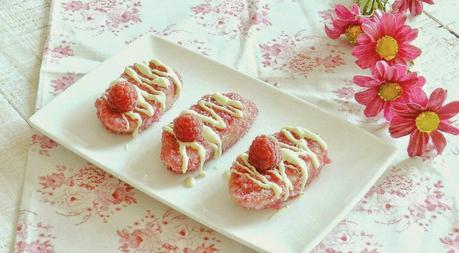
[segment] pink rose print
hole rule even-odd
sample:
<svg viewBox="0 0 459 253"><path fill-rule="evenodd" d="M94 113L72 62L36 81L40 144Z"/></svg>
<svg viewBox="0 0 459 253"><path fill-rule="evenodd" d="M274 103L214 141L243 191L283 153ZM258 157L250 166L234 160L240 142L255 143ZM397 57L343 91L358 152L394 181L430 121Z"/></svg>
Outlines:
<svg viewBox="0 0 459 253"><path fill-rule="evenodd" d="M341 49L339 45L335 45L322 41L321 37L308 35L304 29L291 36L284 32L276 38L268 42L259 45L262 55L262 64L264 68L280 71L289 74L293 77L297 75L306 78L313 72L321 72L330 73L334 72L336 68L345 64L343 57L345 53Z"/></svg>
<svg viewBox="0 0 459 253"><path fill-rule="evenodd" d="M52 242L56 237L52 233L52 226L41 223L43 222L33 223L29 222L28 216L36 216L37 214L33 212L26 210L21 210L19 214L17 227L16 232L16 236L15 253L54 253L54 246Z"/></svg>
<svg viewBox="0 0 459 253"><path fill-rule="evenodd" d="M86 31L93 31L97 35L101 34L107 31L111 32L116 35L122 30L141 22L139 11L141 4L140 0L136 0L132 1L128 0L74 0L62 3L62 8L63 20L72 23L72 26L78 29Z"/></svg>
<svg viewBox="0 0 459 253"><path fill-rule="evenodd" d="M51 94L56 95L60 94L63 91L73 84L76 80L76 75L72 73L68 73L66 74L65 74L59 78L52 80L51 81L51 86L53 89L53 91L51 91Z"/></svg>
<svg viewBox="0 0 459 253"><path fill-rule="evenodd" d="M361 108L354 101L354 94L357 92L353 83L352 80L348 79L344 79L343 81L343 85L332 91L335 97L333 100L337 103L338 107L338 111L343 112L344 112L348 115L356 114L357 115L361 112Z"/></svg>
<svg viewBox="0 0 459 253"><path fill-rule="evenodd" d="M373 253L378 253L382 245L378 244L375 239L373 234L358 229L359 224L348 220L344 220L339 223L325 239L318 245L313 249L311 253L322 253L324 252L329 253L348 252Z"/></svg>
<svg viewBox="0 0 459 253"><path fill-rule="evenodd" d="M111 216L132 204L136 203L135 191L132 187L109 174L90 164L78 169L73 169L63 165L57 165L55 172L39 177L39 183L41 188L37 190L41 195L41 201L57 208L56 213L68 217L75 216L80 218L79 225L85 222L91 217L96 215L106 223Z"/></svg>
<svg viewBox="0 0 459 253"><path fill-rule="evenodd" d="M65 178L64 173L60 172L61 173L53 173L46 176L43 176L39 177L39 183L41 184L44 189L49 188L55 189L61 186L65 182Z"/></svg>
<svg viewBox="0 0 459 253"><path fill-rule="evenodd" d="M68 37L62 34L58 34L60 35L56 35L53 37L58 37L59 39L52 40L52 43L48 40L46 40L43 52L43 57L52 63L59 63L60 60L67 57L73 56L75 55L73 47L77 44L74 42L70 41Z"/></svg>
<svg viewBox="0 0 459 253"><path fill-rule="evenodd" d="M49 138L43 135L35 134L31 136L33 137L32 138L33 150L37 150L39 155L46 156L50 156L49 151L54 148L58 146L58 144Z"/></svg>
<svg viewBox="0 0 459 253"><path fill-rule="evenodd" d="M393 168L388 176L381 182L371 188L364 198L354 209L355 212L365 213L374 217L376 223L385 224L389 226L396 226L398 231L402 231L414 224L422 228L427 231L430 224L440 216L451 212L451 208L449 203L450 197L445 196L443 183L439 180L432 180L431 178L418 175L416 168L400 166Z"/></svg>
<svg viewBox="0 0 459 253"><path fill-rule="evenodd" d="M453 229L453 231L446 236L442 238L440 238L440 241L445 249L448 250L445 252L450 253L459 253L459 227L457 227Z"/></svg>
<svg viewBox="0 0 459 253"><path fill-rule="evenodd" d="M159 218L148 209L143 217L125 228L121 229L116 232L119 237L119 250L124 253L145 252L159 252L170 253L174 252L195 253L209 253L218 252L217 244L221 242L215 232L200 225L171 209L170 209L163 214L162 219L157 219Z"/></svg>
<svg viewBox="0 0 459 253"><path fill-rule="evenodd" d="M218 1L205 0L200 4L192 7L191 10L193 12L192 16L196 19L198 24L209 29L210 34L227 37L229 39L233 39L240 35L250 35L255 30L259 30L264 27L271 26L271 23L269 19L270 8L268 4L263 4L260 0L250 1L249 2L238 0L234 1L216 0Z"/></svg>
<svg viewBox="0 0 459 253"><path fill-rule="evenodd" d="M192 50L208 56L211 50L209 47L207 47L205 42L198 40L196 34L192 32L183 30L175 29L176 24L173 24L168 26L162 30L158 30L154 27L150 27L147 32L153 34L163 37L175 42L180 45ZM126 45L130 43L144 34L144 33L136 36L129 40L125 41Z"/></svg>

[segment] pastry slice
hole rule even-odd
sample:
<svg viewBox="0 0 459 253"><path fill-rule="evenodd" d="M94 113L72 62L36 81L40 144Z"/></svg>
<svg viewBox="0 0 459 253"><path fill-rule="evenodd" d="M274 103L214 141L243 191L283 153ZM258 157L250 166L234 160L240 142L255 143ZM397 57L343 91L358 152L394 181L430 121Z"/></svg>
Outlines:
<svg viewBox="0 0 459 253"><path fill-rule="evenodd" d="M316 178L324 165L330 162L327 155L327 145L323 139L316 134L300 127L287 127L270 136L262 135L255 138L250 147L248 152L244 153L237 157L230 170L229 187L230 194L235 203L245 208L258 210L270 208L278 209L286 205L288 201L297 197L302 194L306 186Z"/></svg>
<svg viewBox="0 0 459 253"><path fill-rule="evenodd" d="M197 104L193 105L190 109L186 110L170 124L163 128L162 140L161 159L169 170L175 173L182 174L198 170L202 171L204 163L209 160L220 156L224 152L238 141L248 130L252 125L255 119L258 114L258 110L255 104L249 100L235 93L216 93L214 94L205 96L200 99Z"/></svg>
<svg viewBox="0 0 459 253"><path fill-rule="evenodd" d="M169 109L174 103L180 94L182 85L178 74L170 68L157 60L152 60L147 63L136 63L131 66L126 67L124 71L118 79L112 82L110 86L102 96L96 100L95 104L97 111L97 115L105 128L111 132L119 134L131 134L135 137L142 131L149 127L161 117L163 113Z"/></svg>

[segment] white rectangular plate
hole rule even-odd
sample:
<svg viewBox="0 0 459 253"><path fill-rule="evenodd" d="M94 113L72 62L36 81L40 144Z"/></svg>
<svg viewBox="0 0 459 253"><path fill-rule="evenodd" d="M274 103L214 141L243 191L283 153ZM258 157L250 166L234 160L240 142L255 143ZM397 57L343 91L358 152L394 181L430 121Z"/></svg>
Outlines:
<svg viewBox="0 0 459 253"><path fill-rule="evenodd" d="M262 82L163 39L151 35L139 39L86 75L31 117L29 122L37 129L70 150L156 199L227 236L256 250L270 252L308 252L334 227L387 168L395 153L394 148L362 130L325 112L313 105L286 94ZM248 149L252 139L257 135L272 133L287 125L302 126L318 133L329 143L329 155L333 162L324 168L319 176L306 190L303 196L291 203L290 207L276 214L275 210L257 211L245 210L235 205L230 199L224 174L238 154ZM161 136L162 128L206 93L234 91L254 101L260 112L256 122L247 134L220 158L206 164L207 176L198 180L193 188L184 188L183 183L185 176L174 175L167 171L160 159ZM155 124L136 138L109 133L102 126L96 116L94 102L123 70L126 65L156 57L177 70L184 79L183 94L173 107Z"/></svg>

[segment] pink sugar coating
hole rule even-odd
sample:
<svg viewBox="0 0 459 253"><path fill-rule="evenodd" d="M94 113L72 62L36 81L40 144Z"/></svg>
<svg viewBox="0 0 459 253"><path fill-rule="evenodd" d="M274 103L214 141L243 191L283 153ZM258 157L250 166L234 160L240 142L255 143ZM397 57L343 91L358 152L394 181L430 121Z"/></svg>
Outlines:
<svg viewBox="0 0 459 253"><path fill-rule="evenodd" d="M222 130L207 125L217 131L222 141L222 151L224 152L232 146L243 136L244 136L253 123L258 114L258 110L255 104L235 93L224 93L224 95L232 99L240 101L243 106L243 118L237 118L230 115L226 112L215 110L225 121L227 128ZM163 131L162 138L161 158L168 169L173 172L178 174L182 174L182 158L179 152L179 145L174 135L166 131ZM189 159L187 172L191 172L200 168L200 159L196 150L192 148L187 148L187 152ZM214 149L202 139L197 141L206 148L206 161L210 160L214 155ZM203 114L207 115L209 114L197 105L193 105L191 109ZM207 95L202 98L205 99L210 99L211 95Z"/></svg>
<svg viewBox="0 0 459 253"><path fill-rule="evenodd" d="M293 191L290 191L290 194L287 200L284 200L286 186L276 177L269 173L265 173L268 180L276 183L283 188L283 193L278 197L275 196L273 190L260 187L247 177L232 173L229 180L229 192L234 202L244 208L258 210L271 208L272 209L278 209L283 207L291 200L298 197L301 193L301 171L299 167L295 166L295 169L286 168L286 173L293 186ZM318 175L324 165L330 162L327 155L327 152L321 148L317 142L312 140L307 140L309 148L319 157L320 167L315 169L309 157L305 156L300 157L306 162L308 170L308 179L305 185L309 185ZM275 138L281 142L291 144L289 140L288 140L280 132L273 135ZM241 167L234 162L231 168L241 172L245 172Z"/></svg>
<svg viewBox="0 0 459 253"><path fill-rule="evenodd" d="M95 105L97 112L97 116L105 128L109 131L118 134L128 134L132 133L137 126L137 122L134 120L126 116L124 119L123 113L119 113L112 110L108 103L108 102L104 95L96 100ZM176 90L176 85L170 77L171 84L166 89L155 87L155 89L162 90L166 93L166 105L163 111L162 109L161 111L160 104L155 101L147 100L147 101L154 109L155 113L150 117L143 113L139 112L141 116L142 120L142 125L139 130L142 131L150 127L154 122L158 121L162 114L170 108L175 102L177 98L175 94ZM123 74L123 76L127 81L133 85L135 85L139 88L148 92L148 89L144 86L138 83L134 80L128 77ZM126 128L126 122L125 118L129 121L129 128Z"/></svg>

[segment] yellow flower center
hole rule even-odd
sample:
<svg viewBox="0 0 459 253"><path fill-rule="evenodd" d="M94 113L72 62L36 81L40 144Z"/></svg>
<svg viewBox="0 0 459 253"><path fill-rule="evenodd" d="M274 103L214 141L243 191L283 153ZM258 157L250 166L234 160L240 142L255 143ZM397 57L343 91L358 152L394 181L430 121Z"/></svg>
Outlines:
<svg viewBox="0 0 459 253"><path fill-rule="evenodd" d="M379 55L380 57L385 59L385 60L389 61L395 58L398 52L398 44L396 40L392 37L387 35L377 40L376 47L376 51Z"/></svg>
<svg viewBox="0 0 459 253"><path fill-rule="evenodd" d="M425 133L429 133L437 129L440 123L440 119L437 113L429 111L427 111L422 113L418 116L417 117L415 121L417 129L421 132Z"/></svg>
<svg viewBox="0 0 459 253"><path fill-rule="evenodd" d="M360 25L352 25L354 26L349 26L345 31L345 36L347 41L352 44L356 44L357 40L357 37L362 33L362 29L361 29Z"/></svg>
<svg viewBox="0 0 459 253"><path fill-rule="evenodd" d="M401 96L402 91L402 87L397 83L393 83L389 82L380 86L378 95L379 93L380 98L384 100L385 101L391 101L396 99Z"/></svg>

